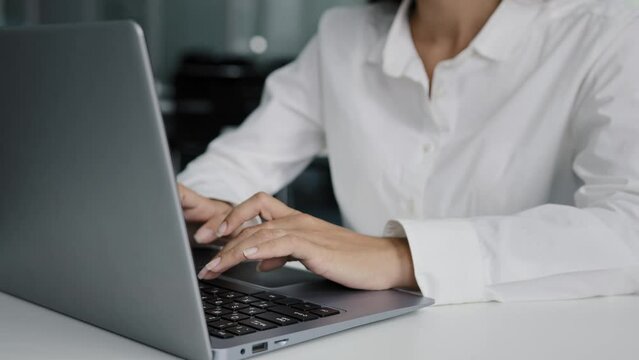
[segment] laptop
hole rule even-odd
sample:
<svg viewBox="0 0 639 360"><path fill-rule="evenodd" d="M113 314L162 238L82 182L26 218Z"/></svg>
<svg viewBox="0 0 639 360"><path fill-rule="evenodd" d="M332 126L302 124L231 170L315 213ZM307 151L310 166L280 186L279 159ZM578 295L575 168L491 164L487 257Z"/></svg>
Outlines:
<svg viewBox="0 0 639 360"><path fill-rule="evenodd" d="M0 29L0 187L3 193L0 212L0 290L7 293L169 353L188 359L241 359L287 347L325 335L411 312L431 304L434 300L397 290L361 291L346 288L299 269L288 268L260 274L250 262L241 264L214 281L197 281L196 271L216 253L214 248L191 249L178 198L173 170L141 27L127 21L105 23Z"/></svg>

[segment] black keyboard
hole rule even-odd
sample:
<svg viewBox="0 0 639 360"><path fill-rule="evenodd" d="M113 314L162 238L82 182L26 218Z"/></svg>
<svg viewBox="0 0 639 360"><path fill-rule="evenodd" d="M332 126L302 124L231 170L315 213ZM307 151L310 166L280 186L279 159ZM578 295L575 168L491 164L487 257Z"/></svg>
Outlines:
<svg viewBox="0 0 639 360"><path fill-rule="evenodd" d="M284 326L339 314L338 310L270 292L259 291L253 292L244 290L239 291L231 286L217 283L200 281L199 286L208 330L211 335L221 339L225 339Z"/></svg>

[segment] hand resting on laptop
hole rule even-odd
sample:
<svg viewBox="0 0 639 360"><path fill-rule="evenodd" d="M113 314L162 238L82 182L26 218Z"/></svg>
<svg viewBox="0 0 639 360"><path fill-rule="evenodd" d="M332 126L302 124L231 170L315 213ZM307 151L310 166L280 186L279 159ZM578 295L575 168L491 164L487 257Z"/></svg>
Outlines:
<svg viewBox="0 0 639 360"><path fill-rule="evenodd" d="M224 202L205 198L180 184L180 195L186 220L205 223L194 236L199 243L211 243L227 237L228 242L215 258L202 269L198 276L202 279L214 279L227 270L245 260L260 260L259 271L276 270L290 260L298 260L312 272L348 287L360 289L377 290L399 287L416 288L410 251L406 239L398 238L379 238L363 235L329 223L291 208L268 194L258 193L236 207ZM259 215L264 223L242 229L241 225Z"/></svg>

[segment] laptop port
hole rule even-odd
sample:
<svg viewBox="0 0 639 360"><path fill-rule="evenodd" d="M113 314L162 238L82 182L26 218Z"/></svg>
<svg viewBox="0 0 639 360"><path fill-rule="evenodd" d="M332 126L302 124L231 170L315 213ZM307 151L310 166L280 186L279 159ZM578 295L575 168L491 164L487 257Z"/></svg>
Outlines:
<svg viewBox="0 0 639 360"><path fill-rule="evenodd" d="M267 349L268 351L268 344L267 342L263 342L263 343L256 344L252 346L252 353L254 354L266 351Z"/></svg>

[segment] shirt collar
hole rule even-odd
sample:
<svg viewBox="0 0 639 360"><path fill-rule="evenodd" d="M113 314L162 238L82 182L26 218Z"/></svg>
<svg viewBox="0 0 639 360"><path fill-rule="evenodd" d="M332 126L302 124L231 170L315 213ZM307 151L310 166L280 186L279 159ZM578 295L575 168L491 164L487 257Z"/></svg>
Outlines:
<svg viewBox="0 0 639 360"><path fill-rule="evenodd" d="M534 19L539 12L540 6L545 1L537 0L502 0L495 12L469 46L483 56L496 61L506 60L512 55ZM398 77L405 73L413 61L419 58L413 42L409 21L409 12L414 0L403 0L398 9L388 31L385 36L381 36L378 42L374 44L368 57L369 61L382 64L383 71L390 76Z"/></svg>
<svg viewBox="0 0 639 360"><path fill-rule="evenodd" d="M398 9L388 31L373 47L371 52L368 57L369 61L382 64L383 71L390 76L399 77L414 58L418 56L412 40L409 21L409 11L413 0L403 0Z"/></svg>
<svg viewBox="0 0 639 360"><path fill-rule="evenodd" d="M495 12L472 42L471 46L484 57L498 61L503 61L508 59L511 55L515 53L525 35L529 32L529 28L540 11L542 6L546 2L539 0L502 0Z"/></svg>

